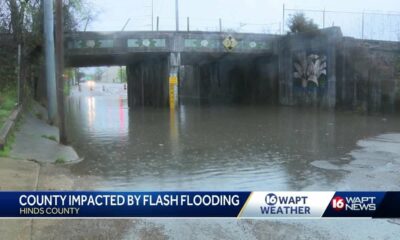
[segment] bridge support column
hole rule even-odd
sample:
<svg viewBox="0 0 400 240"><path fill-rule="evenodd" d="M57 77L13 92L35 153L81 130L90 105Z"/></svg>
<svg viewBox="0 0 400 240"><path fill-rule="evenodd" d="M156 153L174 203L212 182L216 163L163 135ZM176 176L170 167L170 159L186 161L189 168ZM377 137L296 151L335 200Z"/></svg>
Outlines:
<svg viewBox="0 0 400 240"><path fill-rule="evenodd" d="M170 54L169 63L169 106L171 110L174 110L178 103L178 82L180 63L180 53L172 53Z"/></svg>

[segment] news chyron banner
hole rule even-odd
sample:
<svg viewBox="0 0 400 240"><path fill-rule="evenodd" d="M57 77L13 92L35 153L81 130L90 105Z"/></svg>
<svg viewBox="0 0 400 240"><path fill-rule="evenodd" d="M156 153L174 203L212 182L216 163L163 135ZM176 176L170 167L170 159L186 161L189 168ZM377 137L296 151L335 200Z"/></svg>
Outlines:
<svg viewBox="0 0 400 240"><path fill-rule="evenodd" d="M233 192L148 192L109 192L87 191L33 191L29 192L1 191L0 196L0 218L234 218L253 219L286 218L394 218L400 218L400 192L336 192L332 191L318 192L262 192L258 191L252 192L243 191Z"/></svg>

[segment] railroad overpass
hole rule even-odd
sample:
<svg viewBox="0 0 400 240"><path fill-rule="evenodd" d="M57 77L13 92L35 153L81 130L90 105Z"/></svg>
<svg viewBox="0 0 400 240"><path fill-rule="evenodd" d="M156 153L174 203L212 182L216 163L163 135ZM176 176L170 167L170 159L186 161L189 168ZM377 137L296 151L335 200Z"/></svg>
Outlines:
<svg viewBox="0 0 400 240"><path fill-rule="evenodd" d="M266 103L275 102L284 105L309 105L332 109L338 105L349 106L361 103L377 110L383 105L394 106L397 84L393 76L389 76L397 58L400 48L398 42L368 41L343 37L339 26L320 30L315 33L289 34L285 35L231 33L225 32L79 32L65 34L65 62L68 67L77 67L119 65L127 65L129 106L163 106L174 105L178 101L187 101L211 103L219 102L252 103ZM387 67L377 68L380 62Z"/></svg>

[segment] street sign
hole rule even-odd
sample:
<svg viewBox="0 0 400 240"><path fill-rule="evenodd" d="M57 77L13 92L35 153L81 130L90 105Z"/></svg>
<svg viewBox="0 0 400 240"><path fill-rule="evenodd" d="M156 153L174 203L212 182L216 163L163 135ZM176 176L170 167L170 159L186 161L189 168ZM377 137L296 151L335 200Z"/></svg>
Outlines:
<svg viewBox="0 0 400 240"><path fill-rule="evenodd" d="M226 49L230 51L232 51L238 44L238 43L235 38L234 38L230 35L229 35L223 40L223 44Z"/></svg>

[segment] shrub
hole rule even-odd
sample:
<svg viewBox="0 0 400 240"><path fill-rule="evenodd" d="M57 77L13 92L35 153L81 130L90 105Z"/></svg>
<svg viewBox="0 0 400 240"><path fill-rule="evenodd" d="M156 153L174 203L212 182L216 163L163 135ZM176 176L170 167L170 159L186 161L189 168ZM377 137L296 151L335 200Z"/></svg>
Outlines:
<svg viewBox="0 0 400 240"><path fill-rule="evenodd" d="M61 157L60 157L56 159L55 164L64 164L65 163L65 159Z"/></svg>
<svg viewBox="0 0 400 240"><path fill-rule="evenodd" d="M297 13L293 15L289 20L288 26L291 32L294 33L310 32L314 32L318 30L318 25L314 23L312 19L307 19L304 14L305 13Z"/></svg>

